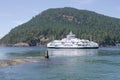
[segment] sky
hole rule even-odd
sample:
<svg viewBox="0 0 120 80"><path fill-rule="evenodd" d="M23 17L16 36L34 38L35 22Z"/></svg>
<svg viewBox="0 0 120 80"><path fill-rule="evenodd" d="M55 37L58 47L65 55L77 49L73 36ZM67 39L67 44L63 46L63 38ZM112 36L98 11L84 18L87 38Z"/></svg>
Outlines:
<svg viewBox="0 0 120 80"><path fill-rule="evenodd" d="M51 8L56 8L71 7L76 8L82 10L87 10L96 12L100 14L106 15L111 17L120 18L120 0L0 0L0 38L1 38L10 32L10 30L21 24L22 24L30 20L31 18L45 10Z"/></svg>

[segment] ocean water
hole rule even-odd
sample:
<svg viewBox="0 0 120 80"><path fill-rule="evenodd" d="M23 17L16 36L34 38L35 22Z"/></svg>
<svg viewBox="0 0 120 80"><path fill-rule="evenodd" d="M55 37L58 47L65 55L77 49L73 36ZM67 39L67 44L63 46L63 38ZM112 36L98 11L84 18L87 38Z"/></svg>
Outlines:
<svg viewBox="0 0 120 80"><path fill-rule="evenodd" d="M44 57L44 51L47 50L50 57L48 60L45 60L37 62L28 62L21 64L20 64L13 66L0 67L0 80L120 80L120 47L105 47L97 49L48 49L40 47L0 47L0 60L6 60L17 58L37 57L41 58L42 57Z"/></svg>

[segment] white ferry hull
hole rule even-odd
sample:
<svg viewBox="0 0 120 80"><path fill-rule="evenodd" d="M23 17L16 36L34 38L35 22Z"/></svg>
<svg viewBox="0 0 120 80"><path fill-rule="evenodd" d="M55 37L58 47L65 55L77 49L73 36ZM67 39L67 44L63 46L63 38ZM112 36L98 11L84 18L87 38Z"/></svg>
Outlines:
<svg viewBox="0 0 120 80"><path fill-rule="evenodd" d="M74 34L73 35L71 31L69 35L66 36L68 37L61 39L63 40L55 40L51 42L50 41L47 45L48 48L63 49L98 49L99 47L99 45L95 42L83 39L76 38Z"/></svg>

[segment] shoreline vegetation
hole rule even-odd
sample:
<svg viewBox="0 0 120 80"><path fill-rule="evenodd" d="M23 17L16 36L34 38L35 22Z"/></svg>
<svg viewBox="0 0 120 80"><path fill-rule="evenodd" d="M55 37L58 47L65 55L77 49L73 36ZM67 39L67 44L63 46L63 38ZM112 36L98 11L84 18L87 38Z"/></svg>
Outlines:
<svg viewBox="0 0 120 80"><path fill-rule="evenodd" d="M19 59L15 59L5 60L0 60L0 65L1 67L10 66L14 66L20 64L22 64L28 62L36 62L48 60L49 59L43 58L45 59L41 58L17 58Z"/></svg>

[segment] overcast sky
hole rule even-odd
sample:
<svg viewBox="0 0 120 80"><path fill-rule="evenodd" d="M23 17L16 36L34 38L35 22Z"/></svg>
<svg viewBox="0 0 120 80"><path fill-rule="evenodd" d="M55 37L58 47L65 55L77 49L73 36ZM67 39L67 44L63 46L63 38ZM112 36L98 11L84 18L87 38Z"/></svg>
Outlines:
<svg viewBox="0 0 120 80"><path fill-rule="evenodd" d="M49 8L53 8L68 7L73 7L79 9L83 9L92 11L109 16L113 17L120 18L120 0L0 0L0 38L1 38L8 33L9 33L10 30L18 25L19 25L26 22L32 18L34 16Z"/></svg>

